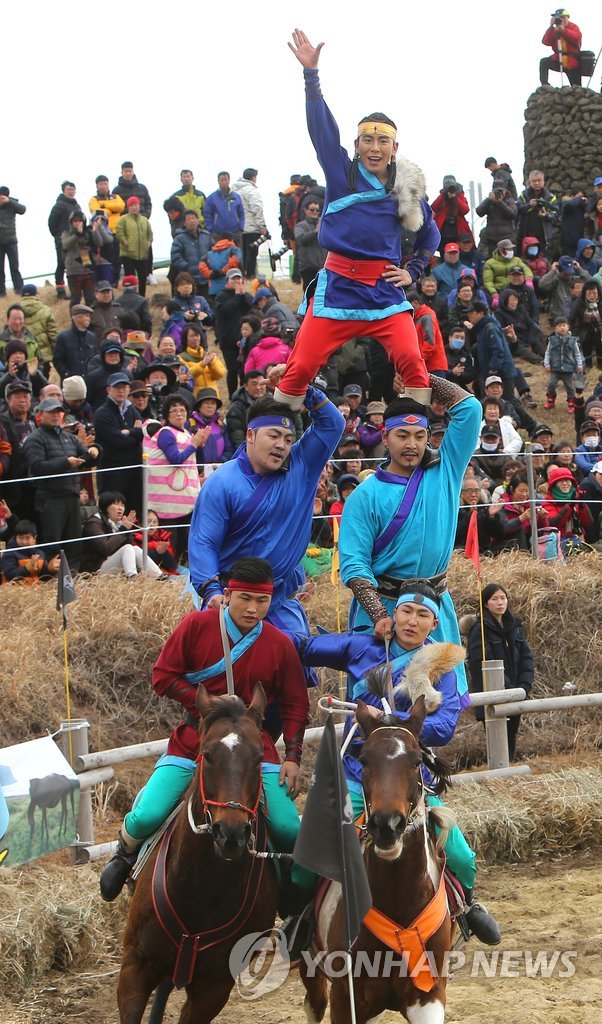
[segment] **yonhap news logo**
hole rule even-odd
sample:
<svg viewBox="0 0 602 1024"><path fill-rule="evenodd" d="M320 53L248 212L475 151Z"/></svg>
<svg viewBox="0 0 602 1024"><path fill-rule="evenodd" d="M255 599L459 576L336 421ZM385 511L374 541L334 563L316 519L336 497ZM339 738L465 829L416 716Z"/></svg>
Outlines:
<svg viewBox="0 0 602 1024"><path fill-rule="evenodd" d="M285 982L290 970L290 959L287 948L286 937L280 928L275 927L263 932L252 932L240 939L233 947L229 959L230 973L235 980L238 993L243 1000L250 1001L257 999L277 989Z"/></svg>

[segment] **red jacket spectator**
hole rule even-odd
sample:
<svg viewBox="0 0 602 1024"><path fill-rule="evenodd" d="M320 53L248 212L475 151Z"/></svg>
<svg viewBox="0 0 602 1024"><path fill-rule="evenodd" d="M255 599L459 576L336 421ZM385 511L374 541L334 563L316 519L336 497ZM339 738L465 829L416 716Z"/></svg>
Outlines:
<svg viewBox="0 0 602 1024"><path fill-rule="evenodd" d="M447 371L448 363L443 339L437 318L430 306L423 304L414 308L414 319L422 357L429 372Z"/></svg>
<svg viewBox="0 0 602 1024"><path fill-rule="evenodd" d="M469 206L462 187L452 175L446 175L443 180L443 187L432 205L433 216L441 234L440 252L442 253L447 242L458 242L460 234L468 234L475 243L470 227L465 217L469 210Z"/></svg>
<svg viewBox="0 0 602 1024"><path fill-rule="evenodd" d="M577 25L568 21L563 25L563 35L559 34L553 25L548 28L542 39L543 45L550 46L557 56L559 53L559 43L562 53L562 69L577 69L580 65L579 55L582 41L582 33Z"/></svg>

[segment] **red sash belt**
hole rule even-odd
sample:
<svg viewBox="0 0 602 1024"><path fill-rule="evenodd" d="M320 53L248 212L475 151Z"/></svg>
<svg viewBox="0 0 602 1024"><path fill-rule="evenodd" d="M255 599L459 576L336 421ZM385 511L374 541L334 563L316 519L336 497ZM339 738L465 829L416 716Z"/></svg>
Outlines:
<svg viewBox="0 0 602 1024"><path fill-rule="evenodd" d="M339 275L352 280L356 280L361 283L374 286L385 270L393 265L390 260L357 260L349 259L337 253L329 252L325 262L325 268Z"/></svg>

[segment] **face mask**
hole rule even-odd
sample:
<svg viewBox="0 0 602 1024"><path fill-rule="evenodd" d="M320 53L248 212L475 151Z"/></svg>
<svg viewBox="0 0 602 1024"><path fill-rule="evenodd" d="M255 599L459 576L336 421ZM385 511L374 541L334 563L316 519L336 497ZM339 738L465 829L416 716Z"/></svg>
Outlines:
<svg viewBox="0 0 602 1024"><path fill-rule="evenodd" d="M599 438L595 436L591 437L592 436L582 439L585 446L591 449L595 449L599 443Z"/></svg>
<svg viewBox="0 0 602 1024"><path fill-rule="evenodd" d="M482 450L486 452L495 452L498 448L498 442L490 443L482 441L481 446Z"/></svg>
<svg viewBox="0 0 602 1024"><path fill-rule="evenodd" d="M512 250L504 250L503 252L502 250L502 255L505 260L511 260L514 256L514 251Z"/></svg>
<svg viewBox="0 0 602 1024"><path fill-rule="evenodd" d="M533 246L529 246L531 247L527 247L526 252L528 256L532 257L536 257L538 254L538 248Z"/></svg>
<svg viewBox="0 0 602 1024"><path fill-rule="evenodd" d="M452 338L449 342L450 348L454 351L459 351L463 349L464 345L464 339L460 338Z"/></svg>

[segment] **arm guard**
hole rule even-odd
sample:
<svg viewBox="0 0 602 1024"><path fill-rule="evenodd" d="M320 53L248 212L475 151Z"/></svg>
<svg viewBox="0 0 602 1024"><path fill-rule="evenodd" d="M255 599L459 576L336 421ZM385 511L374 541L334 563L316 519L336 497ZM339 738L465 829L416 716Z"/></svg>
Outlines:
<svg viewBox="0 0 602 1024"><path fill-rule="evenodd" d="M433 374L429 374L429 377L432 390L432 398L445 404L447 408L451 408L462 401L471 394L456 383Z"/></svg>
<svg viewBox="0 0 602 1024"><path fill-rule="evenodd" d="M389 617L389 613L378 595L376 587L370 580L359 577L350 578L348 585L354 596L362 606L375 624L382 618Z"/></svg>

